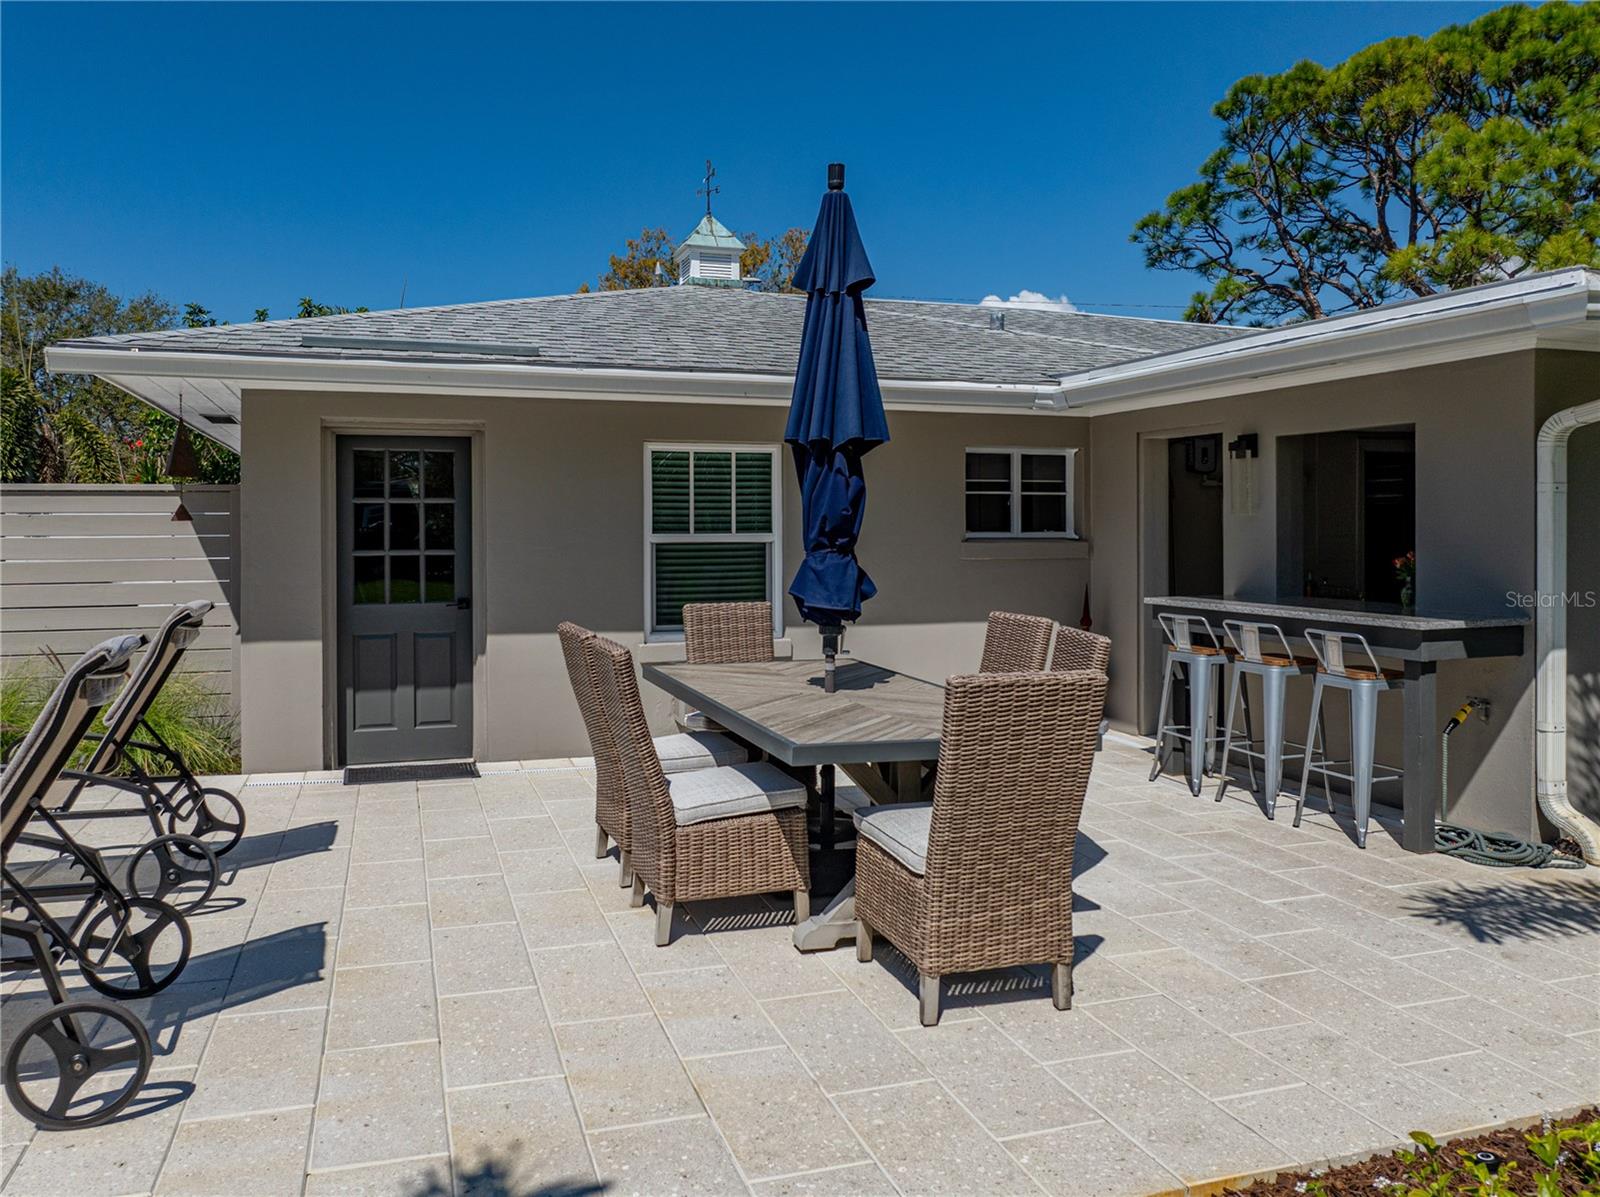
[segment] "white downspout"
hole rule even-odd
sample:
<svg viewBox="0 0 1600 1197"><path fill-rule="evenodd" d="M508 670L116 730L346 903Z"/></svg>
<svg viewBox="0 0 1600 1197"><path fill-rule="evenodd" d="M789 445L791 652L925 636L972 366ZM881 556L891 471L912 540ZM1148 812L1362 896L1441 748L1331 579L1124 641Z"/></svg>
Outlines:
<svg viewBox="0 0 1600 1197"><path fill-rule="evenodd" d="M1536 792L1539 809L1563 833L1576 841L1587 863L1600 865L1600 826L1569 805L1566 774L1567 660L1567 613L1565 595L1567 579L1567 442L1576 428L1600 422L1599 400L1556 412L1541 427L1537 440L1536 578L1534 611L1536 662Z"/></svg>

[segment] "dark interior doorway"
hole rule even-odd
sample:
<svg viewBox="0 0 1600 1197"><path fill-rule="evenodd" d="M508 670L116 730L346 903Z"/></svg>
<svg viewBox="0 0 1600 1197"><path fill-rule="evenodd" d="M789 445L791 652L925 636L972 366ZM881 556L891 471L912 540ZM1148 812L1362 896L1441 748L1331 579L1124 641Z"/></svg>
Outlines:
<svg viewBox="0 0 1600 1197"><path fill-rule="evenodd" d="M1223 511L1222 436L1218 434L1168 440L1168 592L1177 595L1221 595L1223 588Z"/></svg>
<svg viewBox="0 0 1600 1197"><path fill-rule="evenodd" d="M1362 498L1363 596L1369 601L1397 603L1401 601L1401 584L1395 562L1415 549L1415 446L1394 446L1386 439L1377 443L1363 443L1361 452Z"/></svg>

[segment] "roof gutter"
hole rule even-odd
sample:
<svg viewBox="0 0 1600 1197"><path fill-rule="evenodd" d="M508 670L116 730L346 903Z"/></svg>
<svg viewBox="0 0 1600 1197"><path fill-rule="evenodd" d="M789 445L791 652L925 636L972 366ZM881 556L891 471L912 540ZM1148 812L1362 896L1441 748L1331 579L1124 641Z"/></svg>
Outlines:
<svg viewBox="0 0 1600 1197"><path fill-rule="evenodd" d="M1593 348L1600 348L1600 272L1575 269L1378 308L1326 320L1288 326L1202 347L1063 376L1060 387L1069 408L1095 414L1155 407L1499 353L1532 347L1541 335L1588 322L1596 334Z"/></svg>
<svg viewBox="0 0 1600 1197"><path fill-rule="evenodd" d="M605 367L537 366L526 363L410 361L376 358L333 358L162 351L130 347L89 346L67 342L46 349L47 366L51 371L132 377L222 379L237 387L291 390L320 390L496 395L537 398L587 397L668 401L788 404L792 395L793 375L703 371L660 371ZM890 407L942 409L968 407L1037 410L1060 413L1067 408L1057 383L1002 384L957 380L885 380L881 388Z"/></svg>

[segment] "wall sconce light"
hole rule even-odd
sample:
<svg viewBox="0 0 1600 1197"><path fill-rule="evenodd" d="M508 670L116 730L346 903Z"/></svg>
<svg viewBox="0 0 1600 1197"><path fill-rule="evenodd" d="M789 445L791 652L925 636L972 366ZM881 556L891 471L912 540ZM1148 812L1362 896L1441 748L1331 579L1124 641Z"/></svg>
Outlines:
<svg viewBox="0 0 1600 1197"><path fill-rule="evenodd" d="M1238 516L1254 516L1259 510L1257 475L1259 452L1259 438L1257 433L1240 434L1228 444L1230 470L1229 489L1231 514Z"/></svg>

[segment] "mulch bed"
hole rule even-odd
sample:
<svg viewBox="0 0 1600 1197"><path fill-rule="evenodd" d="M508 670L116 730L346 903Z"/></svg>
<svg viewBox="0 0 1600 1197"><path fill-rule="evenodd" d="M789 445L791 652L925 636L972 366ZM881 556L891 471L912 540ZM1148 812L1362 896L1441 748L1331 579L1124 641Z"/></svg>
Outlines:
<svg viewBox="0 0 1600 1197"><path fill-rule="evenodd" d="M1308 1182L1316 1182L1328 1197L1372 1197L1388 1186L1377 1183L1381 1178L1389 1183L1408 1179L1407 1166L1394 1155L1385 1155L1318 1173L1310 1171L1281 1174L1269 1181L1258 1181L1245 1188L1228 1190L1249 1197L1303 1197ZM1506 1191L1537 1197L1536 1178L1544 1169L1528 1149L1525 1135L1541 1131L1537 1124L1525 1130L1507 1129L1450 1140L1440 1145L1441 1154L1454 1167L1462 1157L1485 1149L1518 1166L1500 1174ZM1558 1176L1558 1192L1576 1197L1593 1197L1595 1190L1568 1169ZM1592 1107L1571 1118L1552 1121L1551 1127L1580 1126L1600 1119L1600 1107ZM1463 1178L1461 1192L1476 1192L1476 1182Z"/></svg>

